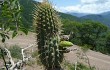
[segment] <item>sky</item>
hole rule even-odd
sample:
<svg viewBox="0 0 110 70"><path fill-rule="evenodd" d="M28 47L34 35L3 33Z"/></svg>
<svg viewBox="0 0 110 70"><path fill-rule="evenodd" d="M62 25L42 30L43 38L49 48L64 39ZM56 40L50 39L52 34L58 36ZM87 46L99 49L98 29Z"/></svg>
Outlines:
<svg viewBox="0 0 110 70"><path fill-rule="evenodd" d="M105 12L110 11L110 0L49 0L53 5L55 8L57 10L61 12L70 12L83 13L88 13L97 14ZM35 0L38 1L42 1L40 0Z"/></svg>

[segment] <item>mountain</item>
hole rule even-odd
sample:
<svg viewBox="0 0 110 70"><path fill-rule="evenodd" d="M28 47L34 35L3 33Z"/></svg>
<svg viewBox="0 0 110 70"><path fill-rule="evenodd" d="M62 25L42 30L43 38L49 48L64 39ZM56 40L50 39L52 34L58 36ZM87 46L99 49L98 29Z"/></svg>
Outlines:
<svg viewBox="0 0 110 70"><path fill-rule="evenodd" d="M71 21L76 21L80 22L88 20L88 19L91 20L100 22L110 27L110 23L109 25L110 19L110 12L106 12L99 14L94 14L80 13L72 13L74 14L70 13L72 14L68 13L63 13L59 12L59 14L60 18L64 19L73 20ZM38 4L38 2L30 0L25 1L27 0L20 0L20 3L22 7L23 11L22 13L23 19L24 24L28 26L27 27L33 26L32 25L32 14L31 16L34 6L34 4Z"/></svg>
<svg viewBox="0 0 110 70"><path fill-rule="evenodd" d="M103 17L109 20L110 20L110 11L106 12L105 12L101 14Z"/></svg>
<svg viewBox="0 0 110 70"><path fill-rule="evenodd" d="M32 21L33 17L32 14L34 6L35 8L34 4L36 3L38 3L32 0L19 0L21 6L22 12L21 14L22 18L22 23L26 26L24 27L30 28L33 24L32 25L33 21L33 19Z"/></svg>
<svg viewBox="0 0 110 70"><path fill-rule="evenodd" d="M34 16L32 16L33 10L35 7L34 3L35 4L37 4L35 5L39 4L39 2L32 0L19 0L22 7L22 16L24 25L28 26L26 27L31 27L33 22L32 18L33 19L32 17ZM74 16L73 16L69 14L58 12L58 15L61 17L59 18L66 19L73 21L80 21L80 19L78 17Z"/></svg>
<svg viewBox="0 0 110 70"><path fill-rule="evenodd" d="M90 13L76 13L72 12L68 12L66 13L77 17L82 17L88 15Z"/></svg>
<svg viewBox="0 0 110 70"><path fill-rule="evenodd" d="M60 18L65 19L67 19L73 21L81 21L81 19L75 16L65 13L59 12Z"/></svg>
<svg viewBox="0 0 110 70"><path fill-rule="evenodd" d="M105 13L95 14L91 14L84 16L80 17L80 19L85 20L91 20L95 21L100 22L110 27L110 12L103 12Z"/></svg>
<svg viewBox="0 0 110 70"><path fill-rule="evenodd" d="M110 15L110 11L106 11L108 12L101 13L101 15Z"/></svg>
<svg viewBox="0 0 110 70"><path fill-rule="evenodd" d="M110 27L110 11L109 11L102 13L98 14L94 14L84 13L80 13L68 12L66 13L74 16L75 16L79 19L77 20L83 21L90 20L99 22L104 24Z"/></svg>

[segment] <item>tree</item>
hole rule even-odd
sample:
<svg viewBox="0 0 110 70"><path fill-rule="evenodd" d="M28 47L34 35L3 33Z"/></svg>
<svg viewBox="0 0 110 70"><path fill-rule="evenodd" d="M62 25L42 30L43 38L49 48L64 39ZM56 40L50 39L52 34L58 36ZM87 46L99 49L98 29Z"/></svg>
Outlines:
<svg viewBox="0 0 110 70"><path fill-rule="evenodd" d="M11 31L13 31L12 37L15 37L16 36L18 31L23 31L26 35L27 33L26 28L25 27L21 21L21 17L20 13L21 15L21 10L20 5L18 1L19 0L8 0L10 1L7 0L2 3L4 4L1 4L1 8L0 23L0 28L2 29L0 33L0 34L2 38L2 42L5 42L5 39L8 38L9 38L8 33Z"/></svg>
<svg viewBox="0 0 110 70"><path fill-rule="evenodd" d="M0 29L1 27L0 35L2 39L2 42L5 43L5 41L8 37L9 40L10 36L9 38L9 32L12 31L13 33L12 34L12 38L16 36L18 32L19 31L23 31L26 35L28 31L26 29L21 21L21 14L20 16L21 12L21 8L18 0L2 0L4 1L0 3ZM4 47L0 47L1 53L3 54L1 54L3 58L5 65L6 69L8 70L4 56L5 55L4 51Z"/></svg>
<svg viewBox="0 0 110 70"><path fill-rule="evenodd" d="M110 33L109 31L106 37L106 45L105 46L107 54L110 54Z"/></svg>
<svg viewBox="0 0 110 70"><path fill-rule="evenodd" d="M63 26L64 34L70 34L72 32L77 32L77 28L76 28L80 23L76 21L72 21L67 19L62 19Z"/></svg>
<svg viewBox="0 0 110 70"><path fill-rule="evenodd" d="M104 25L98 22L92 22L90 21L85 23L84 22L83 27L80 32L82 33L83 32L81 39L82 39L83 43L84 44L88 44L92 46L91 50L92 49L96 49L97 44L100 44L98 42L102 40L102 37L103 39L106 35L108 29L107 26Z"/></svg>

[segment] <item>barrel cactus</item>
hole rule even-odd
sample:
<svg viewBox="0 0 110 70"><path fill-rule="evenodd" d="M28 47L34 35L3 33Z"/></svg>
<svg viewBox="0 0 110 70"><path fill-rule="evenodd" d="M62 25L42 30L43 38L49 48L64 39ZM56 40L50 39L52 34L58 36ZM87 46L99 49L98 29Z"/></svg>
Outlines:
<svg viewBox="0 0 110 70"><path fill-rule="evenodd" d="M39 57L41 62L45 67L46 70L54 70L59 68L60 70L61 66L60 65L63 59L63 52L60 51L61 46L60 48L59 46L60 40L59 34L60 36L61 30L61 24L59 19L57 13L47 1L43 1L45 2L40 3L35 7L37 7L37 11L35 13L35 19L36 33L38 49Z"/></svg>

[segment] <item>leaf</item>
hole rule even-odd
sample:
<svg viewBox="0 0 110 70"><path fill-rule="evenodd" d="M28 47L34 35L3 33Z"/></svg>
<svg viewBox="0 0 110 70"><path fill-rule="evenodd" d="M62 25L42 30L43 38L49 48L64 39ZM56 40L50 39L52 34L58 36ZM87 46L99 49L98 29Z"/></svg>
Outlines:
<svg viewBox="0 0 110 70"><path fill-rule="evenodd" d="M5 42L5 38L2 38L2 42L4 43Z"/></svg>
<svg viewBox="0 0 110 70"><path fill-rule="evenodd" d="M21 28L19 29L27 35L28 34L28 30L25 28Z"/></svg>
<svg viewBox="0 0 110 70"><path fill-rule="evenodd" d="M12 39L13 38L17 35L17 31L14 31L12 35Z"/></svg>
<svg viewBox="0 0 110 70"><path fill-rule="evenodd" d="M59 46L64 47L69 47L73 46L73 43L68 41L61 41L59 45Z"/></svg>
<svg viewBox="0 0 110 70"><path fill-rule="evenodd" d="M9 39L11 38L7 35L5 35L7 39Z"/></svg>
<svg viewBox="0 0 110 70"><path fill-rule="evenodd" d="M0 34L2 38L2 42L4 43L6 38L5 35L6 34L1 33Z"/></svg>

